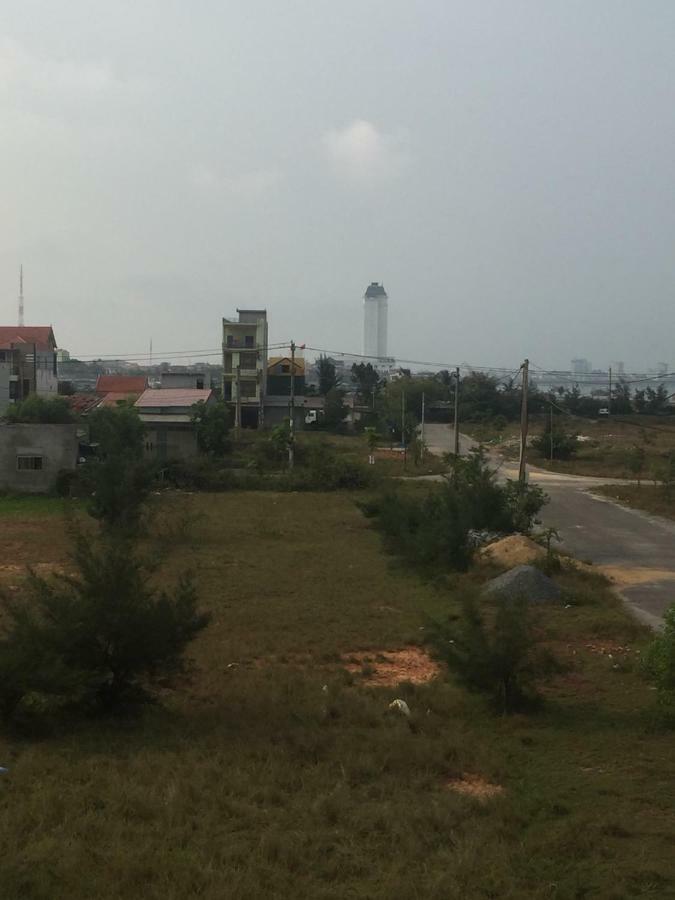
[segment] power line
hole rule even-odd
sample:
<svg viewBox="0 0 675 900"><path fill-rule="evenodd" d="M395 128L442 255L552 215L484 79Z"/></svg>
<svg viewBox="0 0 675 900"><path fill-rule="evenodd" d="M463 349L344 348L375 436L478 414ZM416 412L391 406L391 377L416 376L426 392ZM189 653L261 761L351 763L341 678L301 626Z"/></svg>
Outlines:
<svg viewBox="0 0 675 900"><path fill-rule="evenodd" d="M142 354L132 353L108 354L74 354L71 359L85 361L121 361L148 360L149 354L147 352ZM218 348L198 350L179 350L167 352L153 351L153 356L163 360L179 358L222 356L222 347ZM243 352L250 351L282 349L290 346L290 342L280 342L262 347L240 348Z"/></svg>

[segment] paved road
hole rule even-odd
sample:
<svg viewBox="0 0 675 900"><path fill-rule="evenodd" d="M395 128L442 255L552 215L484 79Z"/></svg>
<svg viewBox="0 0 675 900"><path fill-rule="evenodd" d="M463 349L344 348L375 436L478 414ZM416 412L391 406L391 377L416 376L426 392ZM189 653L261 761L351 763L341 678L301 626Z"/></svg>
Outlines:
<svg viewBox="0 0 675 900"><path fill-rule="evenodd" d="M626 508L588 491L596 485L613 482L609 479L568 476L528 467L529 480L542 486L551 499L542 512L543 524L558 529L563 540L562 549L580 559L590 561L602 568L616 583L622 595L641 619L651 625L660 625L665 610L675 601L675 523L639 511ZM452 447L452 429L441 425L427 426L427 443L438 452ZM499 471L506 477L517 477L517 468L511 463L502 463ZM473 443L467 438L460 445L465 453Z"/></svg>
<svg viewBox="0 0 675 900"><path fill-rule="evenodd" d="M447 425L431 423L425 425L425 442L431 453L439 455L449 452L454 452L454 428ZM467 453L471 447L476 446L476 442L471 438L465 435L460 432L460 454L463 455Z"/></svg>

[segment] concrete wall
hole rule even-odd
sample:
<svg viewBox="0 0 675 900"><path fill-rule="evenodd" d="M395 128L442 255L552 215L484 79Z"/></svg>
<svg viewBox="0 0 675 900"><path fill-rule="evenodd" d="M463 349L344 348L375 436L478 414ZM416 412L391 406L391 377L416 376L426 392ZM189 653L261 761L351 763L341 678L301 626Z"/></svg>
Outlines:
<svg viewBox="0 0 675 900"><path fill-rule="evenodd" d="M0 416L4 413L9 405L9 392L10 376L12 373L12 366L11 362L0 362Z"/></svg>
<svg viewBox="0 0 675 900"><path fill-rule="evenodd" d="M53 489L58 472L65 469L72 470L76 467L78 455L77 425L58 425L0 424L0 489L28 493L46 493ZM39 459L41 468L19 469L20 460Z"/></svg>
<svg viewBox="0 0 675 900"><path fill-rule="evenodd" d="M168 424L165 426L152 424L154 425L146 425L145 440L145 452L147 456L161 460L184 459L196 456L199 452L194 428L190 425L178 426Z"/></svg>
<svg viewBox="0 0 675 900"><path fill-rule="evenodd" d="M160 373L160 383L162 388L208 389L211 387L210 380L202 373Z"/></svg>

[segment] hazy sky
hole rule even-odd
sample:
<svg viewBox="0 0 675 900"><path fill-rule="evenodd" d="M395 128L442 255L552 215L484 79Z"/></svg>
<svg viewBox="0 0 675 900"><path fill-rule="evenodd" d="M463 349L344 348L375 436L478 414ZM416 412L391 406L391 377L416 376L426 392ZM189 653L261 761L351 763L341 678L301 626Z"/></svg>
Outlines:
<svg viewBox="0 0 675 900"><path fill-rule="evenodd" d="M361 352L363 291L370 280L383 280L389 294L390 352L402 357L452 363L516 366L526 355L540 365L567 368L573 356L589 357L597 367L621 359L630 369L675 360L675 5L671 0L120 0L2 0L0 11L0 320L14 323L19 262L24 262L27 324L53 323L59 344L80 355L145 352L152 336L155 352L219 347L221 318L241 306L268 307L272 339Z"/></svg>

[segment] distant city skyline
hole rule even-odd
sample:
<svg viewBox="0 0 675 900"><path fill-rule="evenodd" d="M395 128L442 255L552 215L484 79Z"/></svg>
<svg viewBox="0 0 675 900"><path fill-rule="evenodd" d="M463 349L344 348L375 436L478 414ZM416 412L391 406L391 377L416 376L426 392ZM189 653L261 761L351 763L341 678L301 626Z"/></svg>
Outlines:
<svg viewBox="0 0 675 900"><path fill-rule="evenodd" d="M2 139L0 146L0 323L16 324L19 266L24 265L25 322L54 325L59 342L78 356L143 354L153 339L154 354L217 347L221 317L236 307L267 307L271 339L359 353L362 348L362 292L373 279L385 284L397 303L389 325L388 354L422 361L510 367L527 357L548 368L566 369L577 356L604 368L616 358L630 371L646 370L673 359L675 260L671 242L675 229L675 118L675 3L633 3L520 0L499 4L482 0L385 0L284 4L263 0L170 4L68 0L68 14L48 0L5 0L0 48Z"/></svg>

